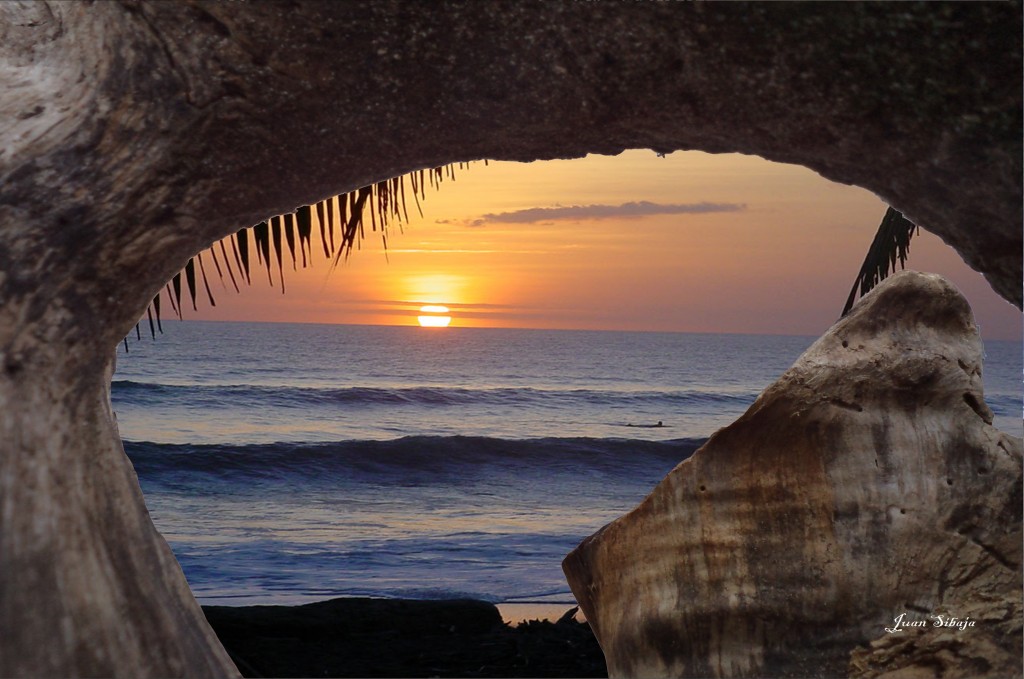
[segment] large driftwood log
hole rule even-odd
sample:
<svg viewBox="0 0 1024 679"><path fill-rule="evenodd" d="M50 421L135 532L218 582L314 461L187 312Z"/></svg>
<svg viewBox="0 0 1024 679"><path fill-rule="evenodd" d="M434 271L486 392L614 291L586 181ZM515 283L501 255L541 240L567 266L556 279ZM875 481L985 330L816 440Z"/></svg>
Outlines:
<svg viewBox="0 0 1024 679"><path fill-rule="evenodd" d="M175 563L149 521L111 420L108 389L114 349L156 292L192 255L220 236L296 207L413 169L477 158L530 160L640 147L744 152L810 167L832 179L869 188L949 242L1007 298L1021 304L1020 8L1018 4L695 5L674 3L612 3L196 2L0 2L0 498L0 674L219 674L232 669L203 623Z"/></svg>
<svg viewBox="0 0 1024 679"><path fill-rule="evenodd" d="M872 676L903 669L901 676L1019 677L1022 616L1021 441L995 430L982 393L982 347L967 302L941 277L906 271L886 280L815 344L737 420L671 472L635 510L588 538L563 563L567 577L602 646L612 676ZM936 615L973 621L970 628L934 627ZM900 614L928 625L895 632Z"/></svg>

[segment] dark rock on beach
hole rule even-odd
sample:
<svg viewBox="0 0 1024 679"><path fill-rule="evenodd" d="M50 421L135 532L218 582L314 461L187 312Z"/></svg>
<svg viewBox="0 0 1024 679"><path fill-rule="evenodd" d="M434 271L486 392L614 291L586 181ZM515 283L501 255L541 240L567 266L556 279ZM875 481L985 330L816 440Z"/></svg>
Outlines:
<svg viewBox="0 0 1024 679"><path fill-rule="evenodd" d="M529 621L514 627L505 624L495 605L475 600L428 601L345 598L298 606L204 607L205 616L245 677L606 677L605 659L588 625L567 615L557 622Z"/></svg>

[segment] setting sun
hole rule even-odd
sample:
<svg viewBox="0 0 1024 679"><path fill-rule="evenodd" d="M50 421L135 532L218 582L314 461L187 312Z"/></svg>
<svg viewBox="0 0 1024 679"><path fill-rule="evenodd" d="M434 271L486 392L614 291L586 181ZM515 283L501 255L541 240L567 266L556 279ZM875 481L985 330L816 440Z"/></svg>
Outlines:
<svg viewBox="0 0 1024 679"><path fill-rule="evenodd" d="M421 327L448 327L452 319L450 315L447 315L449 311L448 307L441 305L425 305L420 308L421 315L418 316L418 320Z"/></svg>
<svg viewBox="0 0 1024 679"><path fill-rule="evenodd" d="M875 194L850 186L833 184L806 168L769 162L756 156L679 152L663 157L638 149L622 154L530 163L503 162L479 163L427 196L422 217L415 211L384 248L381 240L366 239L362 252L331 273L321 267L290 272L286 296L264 276L242 295L219 295L216 308L199 306L197 319L444 327L443 315L452 317L447 326L696 332L820 334L833 323L887 206ZM1020 338L1020 315L936 236L923 232L915 238L910 267L944 274L967 293L984 333L993 338ZM446 312L420 312L424 306L447 305Z"/></svg>

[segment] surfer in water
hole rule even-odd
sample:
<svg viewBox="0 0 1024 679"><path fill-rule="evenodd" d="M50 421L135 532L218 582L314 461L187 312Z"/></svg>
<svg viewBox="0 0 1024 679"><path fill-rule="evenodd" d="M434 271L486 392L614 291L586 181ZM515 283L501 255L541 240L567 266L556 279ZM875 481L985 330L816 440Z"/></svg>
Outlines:
<svg viewBox="0 0 1024 679"><path fill-rule="evenodd" d="M657 428L664 427L663 421L659 420L656 424L648 425L635 425L631 423L626 424L627 427L638 427L653 428Z"/></svg>

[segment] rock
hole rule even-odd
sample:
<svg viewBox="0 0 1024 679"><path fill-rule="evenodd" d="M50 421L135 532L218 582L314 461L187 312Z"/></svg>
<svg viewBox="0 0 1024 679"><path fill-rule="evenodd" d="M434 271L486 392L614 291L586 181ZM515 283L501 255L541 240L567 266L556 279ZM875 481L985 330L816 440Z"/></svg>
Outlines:
<svg viewBox="0 0 1024 679"><path fill-rule="evenodd" d="M566 677L607 677L602 654L588 626L571 619L569 612L558 623L531 621L512 628L504 623L495 605L473 600L426 601L344 598L297 606L203 607L206 616L244 676L301 677Z"/></svg>
<svg viewBox="0 0 1024 679"><path fill-rule="evenodd" d="M585 540L563 563L566 576L606 655L610 676L994 676L1021 675L1022 442L994 429L982 392L982 346L966 301L940 276L905 272L889 278L804 353L734 424L717 432L698 452L675 468L637 508ZM935 615L975 622L967 628L934 627ZM886 633L900 614L928 625Z"/></svg>

